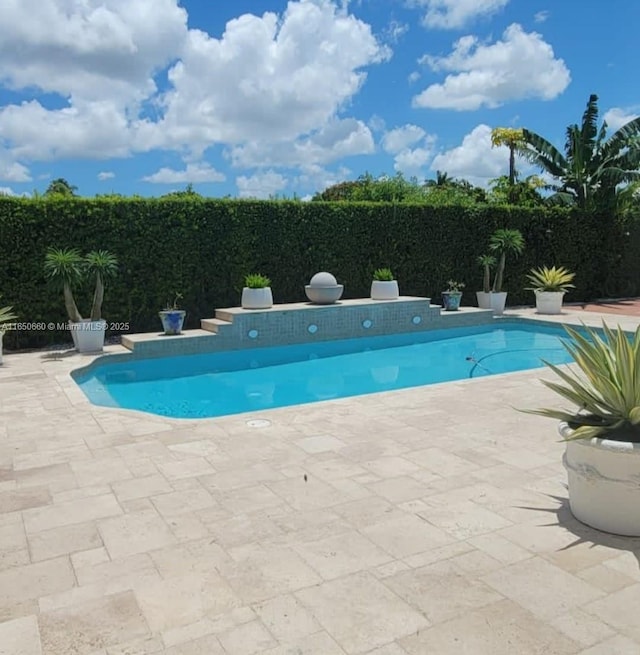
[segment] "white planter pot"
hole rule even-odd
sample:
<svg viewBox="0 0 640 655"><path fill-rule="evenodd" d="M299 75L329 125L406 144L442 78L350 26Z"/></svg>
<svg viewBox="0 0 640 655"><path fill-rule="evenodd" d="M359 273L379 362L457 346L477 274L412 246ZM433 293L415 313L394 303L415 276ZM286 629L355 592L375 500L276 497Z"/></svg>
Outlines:
<svg viewBox="0 0 640 655"><path fill-rule="evenodd" d="M370 296L374 300L396 300L399 296L399 289L397 280L386 281L372 280Z"/></svg>
<svg viewBox="0 0 640 655"><path fill-rule="evenodd" d="M563 462L567 470L570 506L573 515L580 521L592 527L605 532L627 536L640 536L640 444L594 438L589 440L575 440L567 442ZM565 423L559 423L559 432L565 439L571 435L572 429Z"/></svg>
<svg viewBox="0 0 640 655"><path fill-rule="evenodd" d="M254 288L244 287L241 300L241 304L244 309L264 309L271 308L273 304L272 292L270 287L260 288Z"/></svg>
<svg viewBox="0 0 640 655"><path fill-rule="evenodd" d="M485 292L477 291L476 294L478 307L482 309L491 309L491 292Z"/></svg>
<svg viewBox="0 0 640 655"><path fill-rule="evenodd" d="M70 323L70 330L76 349L81 353L90 353L103 351L105 334L107 322L103 320L93 321L89 319L83 319L82 321Z"/></svg>
<svg viewBox="0 0 640 655"><path fill-rule="evenodd" d="M491 292L490 297L491 308L493 311L494 315L502 315L504 311L507 296L507 292Z"/></svg>
<svg viewBox="0 0 640 655"><path fill-rule="evenodd" d="M564 292L535 291L536 299L536 309L538 314L560 314L562 310L562 307Z"/></svg>

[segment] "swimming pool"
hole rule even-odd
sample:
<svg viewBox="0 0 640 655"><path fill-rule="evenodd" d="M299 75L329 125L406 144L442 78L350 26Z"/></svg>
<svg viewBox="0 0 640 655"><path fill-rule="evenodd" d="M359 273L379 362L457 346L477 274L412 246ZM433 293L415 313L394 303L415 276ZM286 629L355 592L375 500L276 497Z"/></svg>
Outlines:
<svg viewBox="0 0 640 655"><path fill-rule="evenodd" d="M90 401L96 405L133 409L174 418L205 418L307 403L541 367L543 359L557 364L570 362L570 357L560 342L567 335L560 327L519 323L501 323L500 328L490 325L290 346L118 362L105 358L84 371L74 372L73 377Z"/></svg>

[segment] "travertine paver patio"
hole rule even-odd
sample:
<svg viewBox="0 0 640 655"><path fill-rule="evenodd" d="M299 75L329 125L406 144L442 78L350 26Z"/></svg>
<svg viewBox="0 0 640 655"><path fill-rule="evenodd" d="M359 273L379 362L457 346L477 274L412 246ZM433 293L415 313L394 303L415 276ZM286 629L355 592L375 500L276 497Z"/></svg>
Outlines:
<svg viewBox="0 0 640 655"><path fill-rule="evenodd" d="M69 371L87 360L77 355L53 359L34 353L6 356L0 375L0 651L1 655L253 655L353 655L469 655L558 654L609 655L639 653L640 541L596 533L574 520L568 509L561 453L552 422L512 410L556 401L538 381L540 370L212 420L180 421L91 406L69 378ZM248 427L248 418L268 418L268 427ZM634 328L638 319L615 318ZM598 315L579 316L596 323Z"/></svg>

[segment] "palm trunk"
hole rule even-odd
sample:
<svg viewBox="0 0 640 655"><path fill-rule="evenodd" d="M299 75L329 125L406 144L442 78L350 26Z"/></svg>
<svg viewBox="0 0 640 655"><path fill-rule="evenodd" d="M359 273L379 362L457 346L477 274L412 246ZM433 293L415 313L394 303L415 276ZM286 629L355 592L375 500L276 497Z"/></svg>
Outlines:
<svg viewBox="0 0 640 655"><path fill-rule="evenodd" d="M509 183L512 188L515 183L516 172L515 169L515 148L512 144L510 147L509 171Z"/></svg>
<svg viewBox="0 0 640 655"><path fill-rule="evenodd" d="M77 307L70 287L68 284L64 284L63 290L65 306L70 321L74 322L78 322L82 320L82 318Z"/></svg>
<svg viewBox="0 0 640 655"><path fill-rule="evenodd" d="M101 319L101 311L104 293L104 286L103 282L102 277L99 272L96 275L96 284L91 312L91 320L96 321Z"/></svg>
<svg viewBox="0 0 640 655"><path fill-rule="evenodd" d="M490 267L485 265L484 269L483 290L484 293L488 293L491 291L490 278Z"/></svg>

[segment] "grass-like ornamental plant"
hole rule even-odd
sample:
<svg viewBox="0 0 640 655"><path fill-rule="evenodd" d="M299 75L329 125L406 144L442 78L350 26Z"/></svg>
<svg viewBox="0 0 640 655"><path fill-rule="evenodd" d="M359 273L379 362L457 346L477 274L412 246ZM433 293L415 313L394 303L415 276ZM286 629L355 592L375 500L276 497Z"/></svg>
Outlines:
<svg viewBox="0 0 640 655"><path fill-rule="evenodd" d="M527 288L528 290L544 292L565 292L572 288L576 287L571 283L575 277L575 273L570 272L567 268L554 266L550 268L545 266L533 270L526 276L532 286Z"/></svg>
<svg viewBox="0 0 640 655"><path fill-rule="evenodd" d="M620 441L640 443L640 326L630 338L619 325L614 331L603 322L603 337L594 330L585 326L585 335L570 327L564 326L571 340L563 343L578 368L578 372L565 371L558 366L545 362L561 379L565 384L543 380L543 384L576 406L578 410L574 412L552 409L523 410L526 412L564 421L574 430L570 439L600 437Z"/></svg>
<svg viewBox="0 0 640 655"><path fill-rule="evenodd" d="M271 283L270 278L260 274L248 274L245 278L245 286L252 289L258 289L270 287Z"/></svg>
<svg viewBox="0 0 640 655"><path fill-rule="evenodd" d="M392 272L389 268L380 268L375 270L373 274L373 279L377 281L392 281L395 279Z"/></svg>

